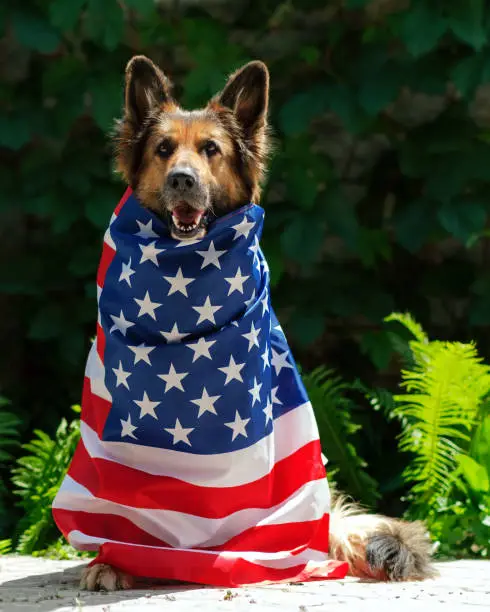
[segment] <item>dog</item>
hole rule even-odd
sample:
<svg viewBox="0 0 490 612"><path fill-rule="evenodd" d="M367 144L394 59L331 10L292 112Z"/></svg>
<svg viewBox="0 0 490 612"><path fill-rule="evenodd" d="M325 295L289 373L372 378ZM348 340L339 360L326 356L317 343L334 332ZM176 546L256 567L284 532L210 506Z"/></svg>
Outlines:
<svg viewBox="0 0 490 612"><path fill-rule="evenodd" d="M230 76L223 90L210 100L205 108L191 111L183 110L172 96L170 81L151 60L143 56L136 56L127 64L126 73L124 115L117 123L114 137L116 169L144 207L150 210L167 224L174 239L187 242L203 238L215 220L251 202L259 202L270 146L268 121L269 75L267 67L260 61L250 62ZM423 524L419 522L410 523L384 516L367 514L340 494L334 493L329 525L329 552L331 559L348 562L350 575L378 580L400 581L427 579L435 574L430 559L431 546ZM92 590L110 590L130 588L135 583L131 576L104 563L97 563L84 570L81 580L81 588Z"/></svg>

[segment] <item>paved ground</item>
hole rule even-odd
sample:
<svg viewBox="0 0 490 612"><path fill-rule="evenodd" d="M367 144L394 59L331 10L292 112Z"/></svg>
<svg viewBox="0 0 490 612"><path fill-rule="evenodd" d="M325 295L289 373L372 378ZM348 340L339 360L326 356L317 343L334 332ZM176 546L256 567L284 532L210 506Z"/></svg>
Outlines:
<svg viewBox="0 0 490 612"><path fill-rule="evenodd" d="M136 590L109 594L80 592L77 587L77 580L82 566L81 562L54 561L9 555L0 558L0 612L150 612L167 609L171 612L198 610L202 612L263 612L336 612L340 611L359 612L381 612L387 607L396 612L476 612L490 609L490 561L462 561L437 564L441 574L437 579L421 583L392 584L363 582L353 579L316 583L254 587L232 590L190 587L157 587L147 584Z"/></svg>

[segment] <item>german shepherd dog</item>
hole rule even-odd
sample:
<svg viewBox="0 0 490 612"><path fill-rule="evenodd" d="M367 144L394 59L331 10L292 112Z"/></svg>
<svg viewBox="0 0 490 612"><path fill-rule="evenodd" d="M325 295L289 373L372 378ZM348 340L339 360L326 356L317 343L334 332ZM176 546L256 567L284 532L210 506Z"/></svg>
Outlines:
<svg viewBox="0 0 490 612"><path fill-rule="evenodd" d="M144 56L135 56L127 65L126 73L124 117L117 123L115 138L116 168L142 204L166 220L175 239L186 240L202 237L212 220L250 202L258 203L269 147L268 118L269 74L266 66L260 61L248 63L230 77L223 91L210 100L205 109L184 111L173 98L169 80L155 64ZM330 520L330 552L332 559L348 562L351 575L380 580L419 580L432 576L434 572L430 563L430 546L423 524L406 522L378 515L364 514L356 505L347 503L344 497L335 494ZM96 564L84 570L80 586L90 590L128 588L134 583L131 577L105 564Z"/></svg>

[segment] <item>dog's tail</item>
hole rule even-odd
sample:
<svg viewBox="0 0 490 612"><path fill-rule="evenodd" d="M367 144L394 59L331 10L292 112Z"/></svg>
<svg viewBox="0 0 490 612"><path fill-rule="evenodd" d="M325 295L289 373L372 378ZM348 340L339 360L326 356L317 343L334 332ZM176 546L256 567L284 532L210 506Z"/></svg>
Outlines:
<svg viewBox="0 0 490 612"><path fill-rule="evenodd" d="M433 577L437 574L430 561L432 547L423 522L407 522L379 515L363 513L362 507L348 501L346 497L334 492L330 521L330 554L333 559L349 562L349 575L366 578L397 581L420 580Z"/></svg>

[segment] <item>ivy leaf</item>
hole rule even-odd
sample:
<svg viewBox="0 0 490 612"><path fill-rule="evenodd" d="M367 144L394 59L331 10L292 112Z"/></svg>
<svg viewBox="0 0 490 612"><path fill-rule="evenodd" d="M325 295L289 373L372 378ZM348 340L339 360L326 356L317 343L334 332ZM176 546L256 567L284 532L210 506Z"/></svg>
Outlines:
<svg viewBox="0 0 490 612"><path fill-rule="evenodd" d="M325 195L323 207L323 215L330 232L340 236L352 251L356 251L358 245L359 231L359 225L354 205L346 199L340 191L336 190L331 190Z"/></svg>
<svg viewBox="0 0 490 612"><path fill-rule="evenodd" d="M378 71L368 72L363 75L363 81L359 93L359 101L362 107L368 114L372 116L376 115L387 107L397 95L402 81L402 72L399 66L390 63Z"/></svg>
<svg viewBox="0 0 490 612"><path fill-rule="evenodd" d="M109 221L112 211L117 203L118 191L113 187L104 185L99 187L85 200L85 213L88 220L96 227L101 229L105 229Z"/></svg>
<svg viewBox="0 0 490 612"><path fill-rule="evenodd" d="M455 65L450 74L452 81L459 92L467 99L472 97L477 87L481 82L484 58L483 59L483 54L473 54L461 60Z"/></svg>
<svg viewBox="0 0 490 612"><path fill-rule="evenodd" d="M448 20L451 29L458 38L478 51L485 45L487 38L484 25L485 9L485 0L452 0L448 7L450 12Z"/></svg>
<svg viewBox="0 0 490 612"><path fill-rule="evenodd" d="M277 286L284 272L284 263L281 251L281 246L278 240L276 240L271 237L265 241L263 249L269 268L270 278L270 283L272 287Z"/></svg>
<svg viewBox="0 0 490 612"><path fill-rule="evenodd" d="M52 0L49 7L49 12L51 24L63 31L72 30L79 18L82 10L87 0L70 0L69 2L66 0Z"/></svg>
<svg viewBox="0 0 490 612"><path fill-rule="evenodd" d="M125 0L125 4L132 9L142 17L147 18L151 16L156 10L155 4L156 4L155 0Z"/></svg>
<svg viewBox="0 0 490 612"><path fill-rule="evenodd" d="M389 365L393 351L390 333L386 331L367 331L362 337L360 345L361 352L367 355L378 370L385 370Z"/></svg>
<svg viewBox="0 0 490 612"><path fill-rule="evenodd" d="M359 106L355 97L352 89L340 83L329 88L328 92L329 108L339 116L347 130L353 133L359 133L366 127L367 123L366 119L362 110Z"/></svg>
<svg viewBox="0 0 490 612"><path fill-rule="evenodd" d="M16 151L20 150L23 146L29 142L31 136L30 133L28 121L24 118L14 115L4 115L0 117L0 146Z"/></svg>
<svg viewBox="0 0 490 612"><path fill-rule="evenodd" d="M311 175L311 170L296 164L291 168L289 169L286 180L292 201L298 204L300 208L307 210L311 209L314 206L317 193L317 183Z"/></svg>
<svg viewBox="0 0 490 612"><path fill-rule="evenodd" d="M398 243L410 252L415 253L423 246L430 232L432 223L432 210L430 201L420 199L413 202L396 212L394 219L395 231L395 235Z"/></svg>
<svg viewBox="0 0 490 612"><path fill-rule="evenodd" d="M473 237L480 234L484 229L487 217L486 209L484 204L476 201L451 201L442 206L438 211L438 217L441 224L444 229L464 243L466 243Z"/></svg>
<svg viewBox="0 0 490 612"><path fill-rule="evenodd" d="M311 263L317 259L324 240L325 231L322 221L312 215L300 215L293 217L281 235L281 244L285 255L298 262L305 264Z"/></svg>
<svg viewBox="0 0 490 612"><path fill-rule="evenodd" d="M296 94L284 104L279 113L279 124L283 133L287 136L300 134L308 129L312 119L324 112L328 105L328 87L319 85L307 91Z"/></svg>
<svg viewBox="0 0 490 612"><path fill-rule="evenodd" d="M400 29L400 35L407 49L412 56L417 58L430 52L436 47L439 40L447 29L447 20L442 16L440 11L432 11L429 3L419 3L404 13L404 17Z"/></svg>
<svg viewBox="0 0 490 612"><path fill-rule="evenodd" d="M292 316L288 326L297 341L299 345L305 347L310 345L321 337L325 329L325 318L323 315L309 311L307 314L297 310Z"/></svg>
<svg viewBox="0 0 490 612"><path fill-rule="evenodd" d="M88 0L88 4L86 16L84 22L85 32L92 40L102 42L105 47L109 50L114 50L122 38L124 30L124 18L122 10L117 0Z"/></svg>
<svg viewBox="0 0 490 612"><path fill-rule="evenodd" d="M57 48L60 42L59 35L45 19L33 13L28 12L24 11L15 12L12 17L12 22L13 30L18 41L22 45L30 49L46 54L53 53Z"/></svg>
<svg viewBox="0 0 490 612"><path fill-rule="evenodd" d="M122 101L121 98L122 85L120 77L116 75L98 77L92 81L90 88L92 99L92 114L96 123L104 133L111 126L115 118L119 113Z"/></svg>

